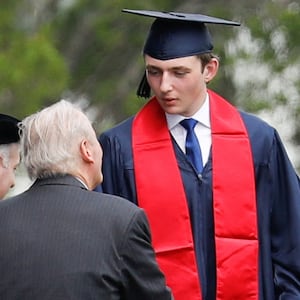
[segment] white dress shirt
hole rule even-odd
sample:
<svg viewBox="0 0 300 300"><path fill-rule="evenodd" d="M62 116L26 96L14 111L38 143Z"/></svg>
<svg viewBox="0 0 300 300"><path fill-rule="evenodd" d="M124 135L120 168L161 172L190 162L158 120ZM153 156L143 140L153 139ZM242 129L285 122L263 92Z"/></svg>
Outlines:
<svg viewBox="0 0 300 300"><path fill-rule="evenodd" d="M205 100L201 107L194 115L189 117L194 119L198 121L196 125L194 130L199 141L201 149L202 155L203 166L206 164L208 159L211 145L211 132L210 115L209 102L209 98L208 93ZM168 123L168 127L173 137L183 152L185 153L185 149L186 131L182 125L180 125L180 121L187 118L181 115L171 114L166 113L167 123Z"/></svg>

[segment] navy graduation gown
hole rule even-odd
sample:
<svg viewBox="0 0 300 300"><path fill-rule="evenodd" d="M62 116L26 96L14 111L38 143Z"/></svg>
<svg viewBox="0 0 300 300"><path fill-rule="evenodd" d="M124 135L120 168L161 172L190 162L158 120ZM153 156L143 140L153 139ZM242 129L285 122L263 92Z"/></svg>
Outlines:
<svg viewBox="0 0 300 300"><path fill-rule="evenodd" d="M257 197L257 209L260 251L259 258L259 294L261 300L286 299L300 299L300 237L299 233L300 227L300 184L297 176L275 129L254 116L241 112L242 117L245 123L249 136L254 159ZM212 188L212 161L210 157L204 168L201 180L196 174L184 154L173 140L177 160L187 197L192 225L196 254L203 296L204 300L216 300L216 276L214 234ZM134 176L131 139L132 117L113 128L103 133L100 137L100 142L103 148L103 170L104 180L102 186L103 192L121 196L137 204ZM155 201L155 191L153 191L153 201Z"/></svg>

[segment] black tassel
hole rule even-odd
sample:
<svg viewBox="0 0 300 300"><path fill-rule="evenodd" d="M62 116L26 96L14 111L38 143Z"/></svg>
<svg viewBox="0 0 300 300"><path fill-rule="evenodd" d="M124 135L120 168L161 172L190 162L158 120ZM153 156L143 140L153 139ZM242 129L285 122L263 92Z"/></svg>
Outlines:
<svg viewBox="0 0 300 300"><path fill-rule="evenodd" d="M142 79L138 87L137 92L137 96L142 97L146 99L148 99L150 97L151 93L151 89L148 83L146 76L146 72L145 71Z"/></svg>

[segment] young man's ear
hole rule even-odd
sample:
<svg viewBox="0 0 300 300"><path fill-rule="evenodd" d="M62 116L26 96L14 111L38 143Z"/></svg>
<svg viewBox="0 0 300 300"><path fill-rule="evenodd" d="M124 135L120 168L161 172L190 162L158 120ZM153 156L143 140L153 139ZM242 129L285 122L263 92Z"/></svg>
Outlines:
<svg viewBox="0 0 300 300"><path fill-rule="evenodd" d="M213 58L205 65L203 73L205 82L208 83L215 77L218 71L219 65L219 60L215 58Z"/></svg>

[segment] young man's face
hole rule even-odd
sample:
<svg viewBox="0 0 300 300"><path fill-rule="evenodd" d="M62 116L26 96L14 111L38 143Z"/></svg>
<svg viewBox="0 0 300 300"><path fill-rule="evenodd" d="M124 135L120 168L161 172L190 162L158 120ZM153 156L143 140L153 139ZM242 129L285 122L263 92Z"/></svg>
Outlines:
<svg viewBox="0 0 300 300"><path fill-rule="evenodd" d="M180 114L186 116L191 116L199 109L205 100L206 94L207 71L205 66L202 73L201 60L196 56L191 56L167 60L160 60L153 58L148 55L145 55L145 59L147 79L152 90L165 112L172 114Z"/></svg>
<svg viewBox="0 0 300 300"><path fill-rule="evenodd" d="M15 171L20 161L19 146L16 144L12 144L10 148L10 152L8 165L6 167L3 163L3 159L0 155L0 199L3 199L8 192L10 188L14 187L15 183Z"/></svg>

